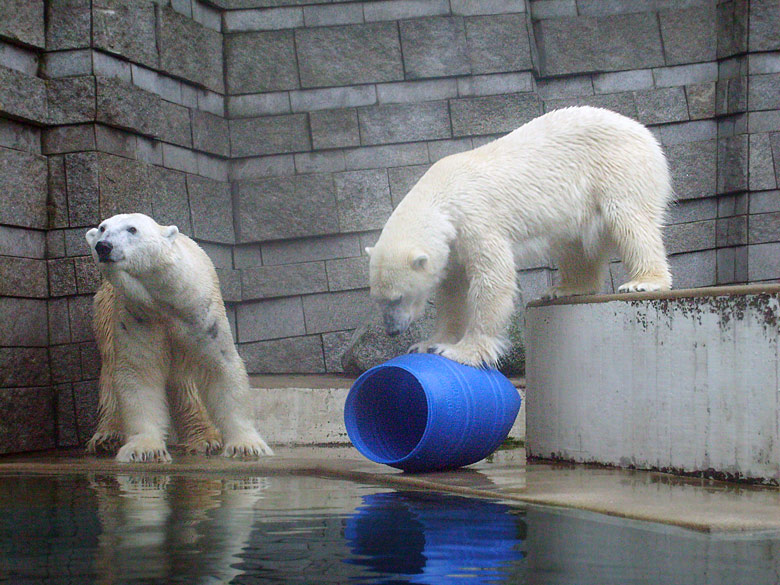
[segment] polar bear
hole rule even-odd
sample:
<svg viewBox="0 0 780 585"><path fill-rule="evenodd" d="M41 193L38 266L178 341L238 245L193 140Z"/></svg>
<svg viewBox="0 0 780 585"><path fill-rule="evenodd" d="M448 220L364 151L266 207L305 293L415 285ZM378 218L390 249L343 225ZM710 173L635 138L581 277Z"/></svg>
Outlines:
<svg viewBox="0 0 780 585"><path fill-rule="evenodd" d="M251 416L250 387L245 367L234 346L215 269L203 250L174 226L160 226L149 216L136 213L115 215L86 233L93 257L105 279L95 299L95 329L101 358L99 422L97 432L88 445L89 450L127 438L116 455L119 461L171 461L166 445L171 416L166 394L170 395L174 411L184 415L184 434L189 448L208 451L219 448L224 440L224 454L228 456L255 456L273 453L255 429Z"/></svg>
<svg viewBox="0 0 780 585"><path fill-rule="evenodd" d="M381 308L387 334L400 334L423 312L427 299L436 292L437 320L432 337L412 346L409 351L432 352L471 366L493 365L505 349L504 330L511 314L516 291L515 260L545 253L557 262L561 281L545 295L551 298L600 292L610 252L616 247L631 279L619 287L620 292L669 290L672 283L661 233L664 214L673 194L665 155L649 130L631 119L605 109L589 107L574 107L548 112L503 137L475 149L446 157L433 164L395 209L373 248L368 248L371 295Z"/></svg>

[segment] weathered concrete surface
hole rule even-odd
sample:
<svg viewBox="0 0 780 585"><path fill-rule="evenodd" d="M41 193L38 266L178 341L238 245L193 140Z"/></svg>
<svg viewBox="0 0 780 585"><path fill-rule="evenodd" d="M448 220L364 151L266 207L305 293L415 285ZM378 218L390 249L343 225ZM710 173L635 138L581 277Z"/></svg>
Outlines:
<svg viewBox="0 0 780 585"><path fill-rule="evenodd" d="M528 450L530 456L686 473L775 484L780 483L780 355L778 351L780 285L683 290L662 294L609 295L576 299L572 302L531 303L527 310L528 367Z"/></svg>
<svg viewBox="0 0 780 585"><path fill-rule="evenodd" d="M344 424L343 412L346 398L354 379L340 376L254 376L251 380L255 393L254 410L258 428L266 441L273 445L315 445L348 444L349 440ZM514 383L523 397L523 404L508 437L517 441L525 440L525 422L524 379L513 379Z"/></svg>

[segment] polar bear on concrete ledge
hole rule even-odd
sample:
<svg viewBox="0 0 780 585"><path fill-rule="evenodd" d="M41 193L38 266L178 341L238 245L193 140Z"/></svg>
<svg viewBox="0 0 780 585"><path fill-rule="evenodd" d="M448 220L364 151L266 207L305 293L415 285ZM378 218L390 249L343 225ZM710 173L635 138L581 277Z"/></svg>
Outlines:
<svg viewBox="0 0 780 585"><path fill-rule="evenodd" d="M646 127L617 113L593 107L575 107L552 111L528 123L504 137L470 151L449 156L435 163L409 192L389 218L374 248L369 248L371 293L381 307L387 334L401 334L423 311L427 299L436 291L437 322L433 337L411 347L410 351L433 352L472 366L495 364L504 349L504 330L511 314L516 290L515 259L548 253L560 268L560 282L545 295L551 298L600 292L610 252L616 248L632 279L618 288L622 292L667 290L672 284L661 233L662 219L673 193L667 163L659 144Z"/></svg>
<svg viewBox="0 0 780 585"><path fill-rule="evenodd" d="M248 376L234 345L214 266L203 250L174 226L161 226L144 214L122 214L107 219L85 235L105 281L96 296L96 336L102 359L100 382L100 412L97 432L87 446L91 450L113 439L127 439L116 454L119 461L171 461L165 444L171 417L166 394L170 395L172 408L184 415L184 433L189 445L197 450L219 448L224 439L224 454L230 456L255 456L273 453L254 427Z"/></svg>

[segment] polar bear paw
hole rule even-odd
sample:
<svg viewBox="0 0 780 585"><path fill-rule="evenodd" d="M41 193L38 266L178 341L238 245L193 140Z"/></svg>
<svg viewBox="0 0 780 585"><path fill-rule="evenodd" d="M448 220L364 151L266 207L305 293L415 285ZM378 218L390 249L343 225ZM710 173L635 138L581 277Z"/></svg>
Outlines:
<svg viewBox="0 0 780 585"><path fill-rule="evenodd" d="M229 457L244 457L257 458L263 455L274 455L273 451L261 437L256 433L249 434L249 433L226 443L222 456Z"/></svg>
<svg viewBox="0 0 780 585"><path fill-rule="evenodd" d="M167 463L171 462L171 457L164 443L161 439L147 435L138 434L131 436L127 443L121 447L115 459L121 462L156 462Z"/></svg>
<svg viewBox="0 0 780 585"><path fill-rule="evenodd" d="M124 441L124 434L118 431L112 431L110 432L96 432L86 444L86 451L93 454L100 452L115 452Z"/></svg>
<svg viewBox="0 0 780 585"><path fill-rule="evenodd" d="M663 283L655 281L633 280L619 286L618 292L622 293L639 292L654 292L668 289L669 287Z"/></svg>
<svg viewBox="0 0 780 585"><path fill-rule="evenodd" d="M550 300L575 296L579 296L595 294L598 292L597 289L586 287L577 288L564 286L554 286L550 288L541 296L542 300Z"/></svg>
<svg viewBox="0 0 780 585"><path fill-rule="evenodd" d="M500 348L497 344L488 342L484 344L471 344L461 341L455 344L438 343L428 349L428 353L433 353L457 362L474 367L492 367L497 362L500 352Z"/></svg>

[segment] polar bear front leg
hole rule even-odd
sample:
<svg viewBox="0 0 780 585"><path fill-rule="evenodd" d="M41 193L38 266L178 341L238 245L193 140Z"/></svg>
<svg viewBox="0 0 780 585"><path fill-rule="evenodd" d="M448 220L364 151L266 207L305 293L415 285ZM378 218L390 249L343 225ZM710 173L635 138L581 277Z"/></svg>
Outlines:
<svg viewBox="0 0 780 585"><path fill-rule="evenodd" d="M206 388L206 399L215 424L221 430L224 442L223 455L229 457L258 457L262 455L274 455L273 451L263 439L255 428L248 377L243 362L232 344L232 339L228 339L223 345L220 352L222 357Z"/></svg>
<svg viewBox="0 0 780 585"><path fill-rule="evenodd" d="M514 309L514 300L516 292L516 280L513 255L508 241L483 241L481 250L473 250L465 262L469 286L466 300L465 329L460 340L453 344L447 343L436 344L430 351L458 362L475 367L494 366L506 348L505 327Z"/></svg>
<svg viewBox="0 0 780 585"><path fill-rule="evenodd" d="M427 353L440 344L454 344L461 338L467 319L467 296L469 285L464 268L460 264L452 263L446 277L442 281L437 289L435 302L436 310L435 328L430 338L422 340L409 348L409 353Z"/></svg>

